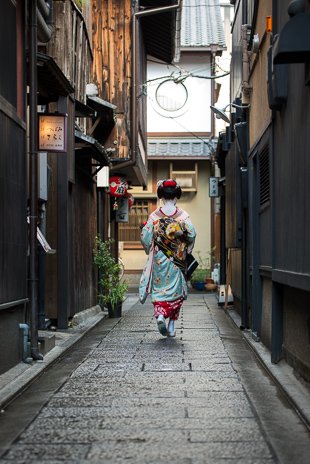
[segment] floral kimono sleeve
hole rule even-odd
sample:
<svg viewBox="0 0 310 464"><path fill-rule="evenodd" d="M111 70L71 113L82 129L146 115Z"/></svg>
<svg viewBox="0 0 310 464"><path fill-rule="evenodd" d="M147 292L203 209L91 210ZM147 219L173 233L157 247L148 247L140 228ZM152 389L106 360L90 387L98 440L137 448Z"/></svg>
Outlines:
<svg viewBox="0 0 310 464"><path fill-rule="evenodd" d="M185 227L187 231L188 235L187 234L188 243L188 247L187 252L190 253L192 252L194 245L195 241L196 233L195 229L189 217L185 220Z"/></svg>
<svg viewBox="0 0 310 464"><path fill-rule="evenodd" d="M141 232L141 242L145 250L146 254L149 254L153 239L154 227L153 220L149 218L146 224L143 228Z"/></svg>

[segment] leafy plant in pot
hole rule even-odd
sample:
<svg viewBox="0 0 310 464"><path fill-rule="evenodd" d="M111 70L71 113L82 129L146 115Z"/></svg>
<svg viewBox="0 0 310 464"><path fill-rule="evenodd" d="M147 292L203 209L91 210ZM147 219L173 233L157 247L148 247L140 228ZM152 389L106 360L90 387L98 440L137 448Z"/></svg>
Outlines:
<svg viewBox="0 0 310 464"><path fill-rule="evenodd" d="M121 317L122 305L128 288L128 283L124 280L120 279L121 271L121 266L115 260L111 252L111 246L114 240L110 239L104 242L100 237L96 237L95 242L95 247L93 251L93 255L94 263L97 267L99 272L99 289L98 296L99 304L107 308L109 313L109 317Z"/></svg>
<svg viewBox="0 0 310 464"><path fill-rule="evenodd" d="M209 257L203 257L201 252L199 250L195 253L197 261L199 262L199 265L193 273L190 279L191 284L194 289L203 291L207 288L205 286L207 281L211 279L211 273L210 260L211 259L215 248L208 252Z"/></svg>
<svg viewBox="0 0 310 464"><path fill-rule="evenodd" d="M200 268L198 267L193 273L190 280L192 287L196 289L197 290L205 290L205 287L206 279L210 277L211 275L211 271L210 269L206 269Z"/></svg>

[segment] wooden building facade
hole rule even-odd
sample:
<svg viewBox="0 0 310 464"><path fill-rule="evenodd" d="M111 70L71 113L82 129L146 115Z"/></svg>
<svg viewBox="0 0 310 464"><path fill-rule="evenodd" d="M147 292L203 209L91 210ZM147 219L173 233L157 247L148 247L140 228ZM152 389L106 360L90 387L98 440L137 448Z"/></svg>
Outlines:
<svg viewBox="0 0 310 464"><path fill-rule="evenodd" d="M96 173L104 166L109 167L111 173L123 174L132 185L145 185L147 174L145 151L146 141L146 116L143 86L145 79L147 53L151 53L159 59L171 61L174 55L177 17L180 5L170 0L133 2L129 1L95 0L88 2L77 0L37 0L26 3L21 0L3 0L0 22L0 55L2 66L0 82L0 211L2 219L0 229L0 349L0 374L22 360L39 359L38 328L44 329L49 320L59 328L66 329L73 315L97 304L97 274L93 264L93 248L98 232L105 240L110 233L117 239L118 226L110 212L112 202L107 191L97 188ZM67 125L66 150L62 153L38 151L37 122L40 113L65 114ZM53 254L43 252L36 235L37 224L45 236ZM27 215L31 226L27 229Z"/></svg>
<svg viewBox="0 0 310 464"><path fill-rule="evenodd" d="M91 6L84 12L77 7L75 1L54 2L54 16L55 32L46 47L46 53L53 58L66 77L73 89L72 93L48 103L47 112L55 111L68 114L67 129L67 154L58 154L52 153L48 155L49 174L51 178L46 210L47 238L57 250L55 254L46 258L46 273L49 277L45 279L46 305L45 313L49 319L56 319L58 327L66 328L70 317L79 312L96 304L96 277L92 261L92 252L97 231L97 195L93 164L98 163L107 164L104 153L94 147L95 143L89 143L83 140L92 124L95 111L86 107L86 85L91 82L92 58L91 30L88 30L86 20L91 14ZM104 140L95 140L103 145Z"/></svg>
<svg viewBox="0 0 310 464"><path fill-rule="evenodd" d="M0 211L1 219L0 236L0 374L18 362L20 358L19 347L19 324L24 322L26 315L26 306L28 301L27 282L27 214L26 171L26 74L24 50L25 46L25 15L24 2L18 1L4 0L1 5L0 30L0 56L1 66L0 89Z"/></svg>

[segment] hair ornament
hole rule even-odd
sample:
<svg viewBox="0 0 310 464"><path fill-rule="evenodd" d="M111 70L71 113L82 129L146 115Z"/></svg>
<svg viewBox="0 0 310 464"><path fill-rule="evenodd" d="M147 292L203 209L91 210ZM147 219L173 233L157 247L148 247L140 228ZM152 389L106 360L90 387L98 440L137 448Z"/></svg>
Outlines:
<svg viewBox="0 0 310 464"><path fill-rule="evenodd" d="M164 187L171 187L176 188L178 186L176 181L172 179L168 179L164 181L163 184Z"/></svg>
<svg viewBox="0 0 310 464"><path fill-rule="evenodd" d="M173 179L166 179L162 180L157 181L157 194L158 198L172 199L175 198L179 199L181 197L182 191L180 185Z"/></svg>

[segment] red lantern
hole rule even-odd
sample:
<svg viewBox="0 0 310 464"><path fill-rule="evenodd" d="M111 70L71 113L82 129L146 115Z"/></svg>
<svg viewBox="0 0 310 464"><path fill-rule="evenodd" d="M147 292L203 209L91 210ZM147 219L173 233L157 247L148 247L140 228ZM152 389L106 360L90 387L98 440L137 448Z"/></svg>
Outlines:
<svg viewBox="0 0 310 464"><path fill-rule="evenodd" d="M114 176L109 179L110 193L111 196L116 197L121 197L126 196L128 188L128 184L125 178L123 178L119 176Z"/></svg>
<svg viewBox="0 0 310 464"><path fill-rule="evenodd" d="M127 192L126 196L128 199L128 203L130 209L133 206L134 202L134 198L132 194L128 193Z"/></svg>

